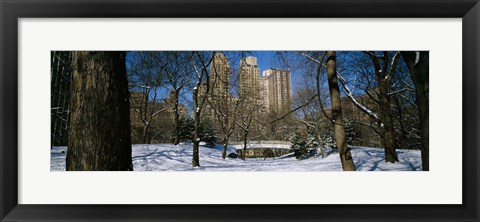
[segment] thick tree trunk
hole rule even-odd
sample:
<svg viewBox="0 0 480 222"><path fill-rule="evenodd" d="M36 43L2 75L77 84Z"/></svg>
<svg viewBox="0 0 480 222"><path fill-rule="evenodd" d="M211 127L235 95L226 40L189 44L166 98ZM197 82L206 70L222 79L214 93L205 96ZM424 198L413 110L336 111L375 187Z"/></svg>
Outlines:
<svg viewBox="0 0 480 222"><path fill-rule="evenodd" d="M73 52L72 59L72 78L70 106L70 124L66 167L67 171L96 171L115 170L122 171L133 170L130 128L129 97L125 63L125 52Z"/></svg>
<svg viewBox="0 0 480 222"><path fill-rule="evenodd" d="M378 83L379 93L378 95L379 99L380 112L381 116L381 123L377 121L377 123L381 129L380 131L382 144L384 148L385 156L385 162L393 163L398 162L398 158L395 147L396 147L395 138L393 118L393 114L391 104L391 98L390 91L392 84L391 82L395 73L398 62L398 54L397 52L390 62L388 52L383 52L383 56L379 57L373 53L368 53L374 67L376 79ZM378 60L380 57L383 61L381 64ZM389 63L391 65L388 72Z"/></svg>
<svg viewBox="0 0 480 222"><path fill-rule="evenodd" d="M393 116L391 108L391 100L388 94L388 86L385 84L380 84L379 91L380 89L379 97L381 105L381 111L383 124L382 131L383 136L382 140L382 144L384 148L385 152L385 162L395 163L399 161L398 158L395 147L395 136L394 131Z"/></svg>
<svg viewBox="0 0 480 222"><path fill-rule="evenodd" d="M193 154L192 163L192 167L200 167L199 158L199 143L200 143L199 141L195 139L195 137L194 136L193 147Z"/></svg>
<svg viewBox="0 0 480 222"><path fill-rule="evenodd" d="M346 140L346 136L343 124L342 110L340 96L340 92L336 72L336 52L332 51L327 51L327 68L328 82L331 100L332 110L332 118L334 122L334 130L336 142L340 156L342 167L344 171L354 171L356 170L352 156L350 150L347 146Z"/></svg>
<svg viewBox="0 0 480 222"><path fill-rule="evenodd" d="M226 159L227 151L228 142L228 138L226 136L223 140L223 144L222 155L222 159Z"/></svg>
<svg viewBox="0 0 480 222"><path fill-rule="evenodd" d="M428 94L429 88L429 51L423 51L421 52L402 52L402 55L406 63L410 73L412 79L415 85L416 93L416 101L418 108L419 119L420 127L422 167L424 171L429 171L429 98Z"/></svg>

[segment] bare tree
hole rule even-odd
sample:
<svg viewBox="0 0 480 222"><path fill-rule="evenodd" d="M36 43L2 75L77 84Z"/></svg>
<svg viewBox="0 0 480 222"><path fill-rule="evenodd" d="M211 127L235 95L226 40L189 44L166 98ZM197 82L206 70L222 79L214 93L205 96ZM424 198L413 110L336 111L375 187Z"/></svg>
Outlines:
<svg viewBox="0 0 480 222"><path fill-rule="evenodd" d="M68 146L66 161L66 169L70 171L93 170L133 170L131 152L132 154L130 130L129 94L126 73L125 52L90 52L78 51L72 53L72 78L70 108L70 122Z"/></svg>
<svg viewBox="0 0 480 222"><path fill-rule="evenodd" d="M367 52L362 52L369 58L373 68L373 72L375 76L376 86L372 91L375 92L376 96L372 96L370 90L364 90L379 106L380 115L379 115L359 102L354 96L352 90L348 87L346 79L337 70L337 76L344 89L347 96L355 106L370 117L379 130L373 129L380 135L383 146L385 150L385 162L393 163L398 162L398 157L396 151L392 104L391 100L394 94L398 93L398 91L392 91L392 80L394 77L400 57L400 52L395 52L392 57L391 53L385 51L381 54L377 54L374 52L369 51ZM364 72L370 72L369 70Z"/></svg>
<svg viewBox="0 0 480 222"><path fill-rule="evenodd" d="M415 102L415 87L410 77L410 74L403 60L398 65L397 71L392 83L392 109L394 117L394 127L397 147L416 149L416 148L421 149L421 144L420 127L419 122L418 107Z"/></svg>
<svg viewBox="0 0 480 222"><path fill-rule="evenodd" d="M211 84L212 84L208 101L210 106L213 111L215 125L219 130L222 135L222 158L225 159L229 140L235 130L236 123L240 106L240 100L230 95L230 68L227 57L220 53L216 53L210 69Z"/></svg>
<svg viewBox="0 0 480 222"><path fill-rule="evenodd" d="M410 72L411 77L415 85L416 97L416 103L418 106L419 120L420 124L421 144L422 167L424 171L429 171L429 95L429 51L422 51L420 52L402 52L402 55L405 61Z"/></svg>
<svg viewBox="0 0 480 222"><path fill-rule="evenodd" d="M332 110L332 117L334 128L336 142L340 156L342 167L344 171L354 171L356 170L350 150L346 142L346 136L343 124L342 114L342 110L340 96L340 92L337 79L336 64L336 51L327 51L327 70L328 82L330 94Z"/></svg>
<svg viewBox="0 0 480 222"><path fill-rule="evenodd" d="M236 99L232 97L230 97L221 102L219 101L212 103L213 111L214 109L214 114L216 119L217 127L219 128L222 135L222 158L225 159L227 154L226 153L230 138L235 130L236 123L238 116L239 106L240 100Z"/></svg>
<svg viewBox="0 0 480 222"><path fill-rule="evenodd" d="M200 52L196 51L198 52L194 52L194 59L192 62L195 74L196 83L193 89L194 117L193 149L192 166L195 167L199 167L200 165L199 157L200 131L201 116L202 110L206 103L210 89L210 79L209 75L208 68L214 57L213 58L214 53L206 52Z"/></svg>
<svg viewBox="0 0 480 222"><path fill-rule="evenodd" d="M165 63L165 69L161 70L165 73L165 81L166 81L171 94L174 97L169 100L164 101L173 109L174 115L174 143L175 145L179 144L180 136L179 137L180 125L180 117L179 102L179 98L184 87L188 85L191 81L191 74L192 70L191 61L193 58L194 53L192 52L168 51L170 52L162 52L156 54L156 59L159 64Z"/></svg>
<svg viewBox="0 0 480 222"><path fill-rule="evenodd" d="M251 128L255 114L258 108L255 104L250 102L250 100L240 97L239 100L241 100L240 103L240 109L236 123L240 128L242 132L242 137L244 144L243 150L243 154L242 156L243 160L246 160L246 151L248 140L248 136L251 131Z"/></svg>
<svg viewBox="0 0 480 222"><path fill-rule="evenodd" d="M154 60L154 52L131 52L129 59L128 74L130 81L129 85L132 92L131 101L131 110L134 115L133 123L132 125L134 131L137 124L141 124L141 141L133 141L136 142L140 142L146 144L150 143L152 138L152 132L151 131L153 122L159 118L161 113L165 111L165 107L158 106L157 103L159 95L159 90L162 86L162 79L163 81L162 71L165 67L168 61L162 61Z"/></svg>
<svg viewBox="0 0 480 222"><path fill-rule="evenodd" d="M380 55L378 55L374 52L365 52L369 57L374 67L374 71L378 86L379 93L378 94L381 116L381 121L380 125L382 130L382 140L385 151L385 162L393 163L398 162L398 158L395 147L395 139L393 119L392 106L391 98L392 94L391 90L392 86L392 80L395 74L400 55L400 52L396 52L390 60L390 55L388 52L384 52Z"/></svg>
<svg viewBox="0 0 480 222"><path fill-rule="evenodd" d="M296 112L299 116L296 120L305 126L309 134L313 136L318 145L320 149L320 154L324 159L325 155L325 151L323 146L322 133L322 128L324 120L328 120L327 119L321 109L322 109L319 104L319 100L315 99L318 95L313 89L309 88L305 88L303 89L298 89L294 97L294 101L300 105L297 106L302 107ZM307 146L311 145L314 141L308 141ZM315 98L312 101L311 98Z"/></svg>

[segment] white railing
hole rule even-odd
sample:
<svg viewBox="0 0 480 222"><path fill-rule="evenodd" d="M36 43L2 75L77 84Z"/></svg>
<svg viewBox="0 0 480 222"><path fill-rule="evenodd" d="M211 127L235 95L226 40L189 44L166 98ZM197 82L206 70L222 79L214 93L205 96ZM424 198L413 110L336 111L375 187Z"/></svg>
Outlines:
<svg viewBox="0 0 480 222"><path fill-rule="evenodd" d="M250 144L272 144L287 145L291 146L291 142L290 141L286 141L270 140L262 140L260 141L248 141L247 146ZM234 145L242 145L245 143L242 141L238 141L236 142L232 142L229 144Z"/></svg>

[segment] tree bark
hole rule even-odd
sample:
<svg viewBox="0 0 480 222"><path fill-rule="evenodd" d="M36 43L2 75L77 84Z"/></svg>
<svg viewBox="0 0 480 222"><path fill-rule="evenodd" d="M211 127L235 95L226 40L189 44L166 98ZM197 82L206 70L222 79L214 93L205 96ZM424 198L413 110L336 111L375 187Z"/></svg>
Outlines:
<svg viewBox="0 0 480 222"><path fill-rule="evenodd" d="M226 159L228 142L228 137L225 137L223 140L223 144L222 155L222 159Z"/></svg>
<svg viewBox="0 0 480 222"><path fill-rule="evenodd" d="M174 145L178 145L180 141L180 137L179 135L180 129L179 119L179 115L180 117L178 108L179 107L179 103L178 99L179 93L177 90L175 93L174 115L175 121L174 119L175 124L174 141Z"/></svg>
<svg viewBox="0 0 480 222"><path fill-rule="evenodd" d="M129 94L126 74L125 57L125 52L73 52L72 59L72 78L70 106L70 124L66 167L67 171L122 171L133 170L132 163L132 156L130 126Z"/></svg>
<svg viewBox="0 0 480 222"><path fill-rule="evenodd" d="M416 95L416 101L418 108L419 119L420 127L421 156L422 160L422 167L424 171L429 171L429 98L428 94L429 88L429 51L423 51L421 52L402 52L402 55L406 63L410 73L410 75L415 85Z"/></svg>
<svg viewBox="0 0 480 222"><path fill-rule="evenodd" d="M192 163L192 167L198 167L200 166L199 159L199 146L200 140L199 136L200 124L200 113L197 111L198 107L198 93L194 93L194 107L195 109L194 114L195 112L194 121L194 125L193 144L193 152Z"/></svg>
<svg viewBox="0 0 480 222"><path fill-rule="evenodd" d="M143 128L142 135L142 143L145 144L149 144L150 142L148 138L149 125L147 124L145 124Z"/></svg>
<svg viewBox="0 0 480 222"><path fill-rule="evenodd" d="M395 147L396 147L395 138L393 118L393 114L391 104L391 98L390 91L392 83L391 83L396 70L396 66L398 63L398 54L395 55L390 62L389 59L388 52L383 52L383 56L381 58L383 61L382 65L378 60L379 58L373 53L368 53L374 67L376 79L377 79L379 91L378 98L379 96L379 101L381 117L381 123L379 127L381 128L381 136L382 146L384 147L385 155L385 162L395 163L399 161ZM388 64L391 64L389 71L388 68Z"/></svg>
<svg viewBox="0 0 480 222"><path fill-rule="evenodd" d="M243 157L244 162L246 159L246 153L247 145L248 131L245 131L244 134L244 142Z"/></svg>
<svg viewBox="0 0 480 222"><path fill-rule="evenodd" d="M347 146L346 140L346 136L343 124L342 110L340 96L340 92L336 72L336 52L332 51L327 51L327 68L328 82L330 94L332 110L332 117L334 128L336 142L340 156L342 167L344 171L354 171L356 170L352 156L350 150Z"/></svg>
<svg viewBox="0 0 480 222"><path fill-rule="evenodd" d="M398 158L395 147L395 137L394 130L393 117L391 107L391 102L390 95L388 95L389 89L389 84L383 83L379 83L379 97L381 105L380 110L381 108L381 113L383 126L382 129L383 135L382 144L384 148L385 152L385 162L395 163L399 161Z"/></svg>

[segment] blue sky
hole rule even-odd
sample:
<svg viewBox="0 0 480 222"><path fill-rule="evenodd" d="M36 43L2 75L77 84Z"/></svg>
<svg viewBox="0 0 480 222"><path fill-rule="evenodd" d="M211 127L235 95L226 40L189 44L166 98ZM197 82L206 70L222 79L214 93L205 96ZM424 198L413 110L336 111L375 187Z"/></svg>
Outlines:
<svg viewBox="0 0 480 222"><path fill-rule="evenodd" d="M303 75L306 72L311 71L316 72L309 68L308 69L306 64L302 65L296 64L297 62L296 53L290 54L282 54L283 59L288 56L288 61L293 61L290 68L288 62L280 61L277 51L222 51L229 57L229 61L232 69L232 77L238 75L238 71L240 64L240 60L242 56L256 56L260 74L265 70L271 68L290 69L291 75L292 96L294 96L297 88L305 86ZM350 68L353 64L349 64L352 60L353 52L346 52L340 51L336 53L339 63L339 67L344 67L341 71L344 78L346 78L347 82L354 81L356 76L355 71ZM182 103L188 106L191 106L191 90L184 90L182 97L180 99ZM164 98L168 96L168 89L163 88L157 91L160 98ZM353 83L348 83L351 89L355 94L359 95L363 93L361 90L354 90L356 89ZM323 81L324 84L326 85L326 81ZM343 89L341 94L344 95ZM127 60L129 57L127 54Z"/></svg>
<svg viewBox="0 0 480 222"><path fill-rule="evenodd" d="M253 56L257 57L257 60L260 71L260 75L264 70L271 68L283 68L281 67L277 67L274 60L275 52L269 51L256 51L252 53L252 57Z"/></svg>
<svg viewBox="0 0 480 222"><path fill-rule="evenodd" d="M245 51L246 56L252 56L256 57L260 72L260 76L264 70L271 68L278 68L285 69L291 67L287 67L278 60L277 51ZM230 58L229 61L233 69L234 70L238 70L240 57L236 56L239 58ZM291 68L292 88L292 94L296 84L294 83L295 79L295 70ZM160 89L158 92L160 97L164 97L168 96L168 90L164 89ZM184 103L188 101L184 100L189 98L188 94L183 96L187 98L182 99ZM227 51L226 54L230 52L240 52L238 51ZM127 60L131 57L127 53ZM239 61L233 61L237 59ZM128 63L127 61L127 66L129 66Z"/></svg>

